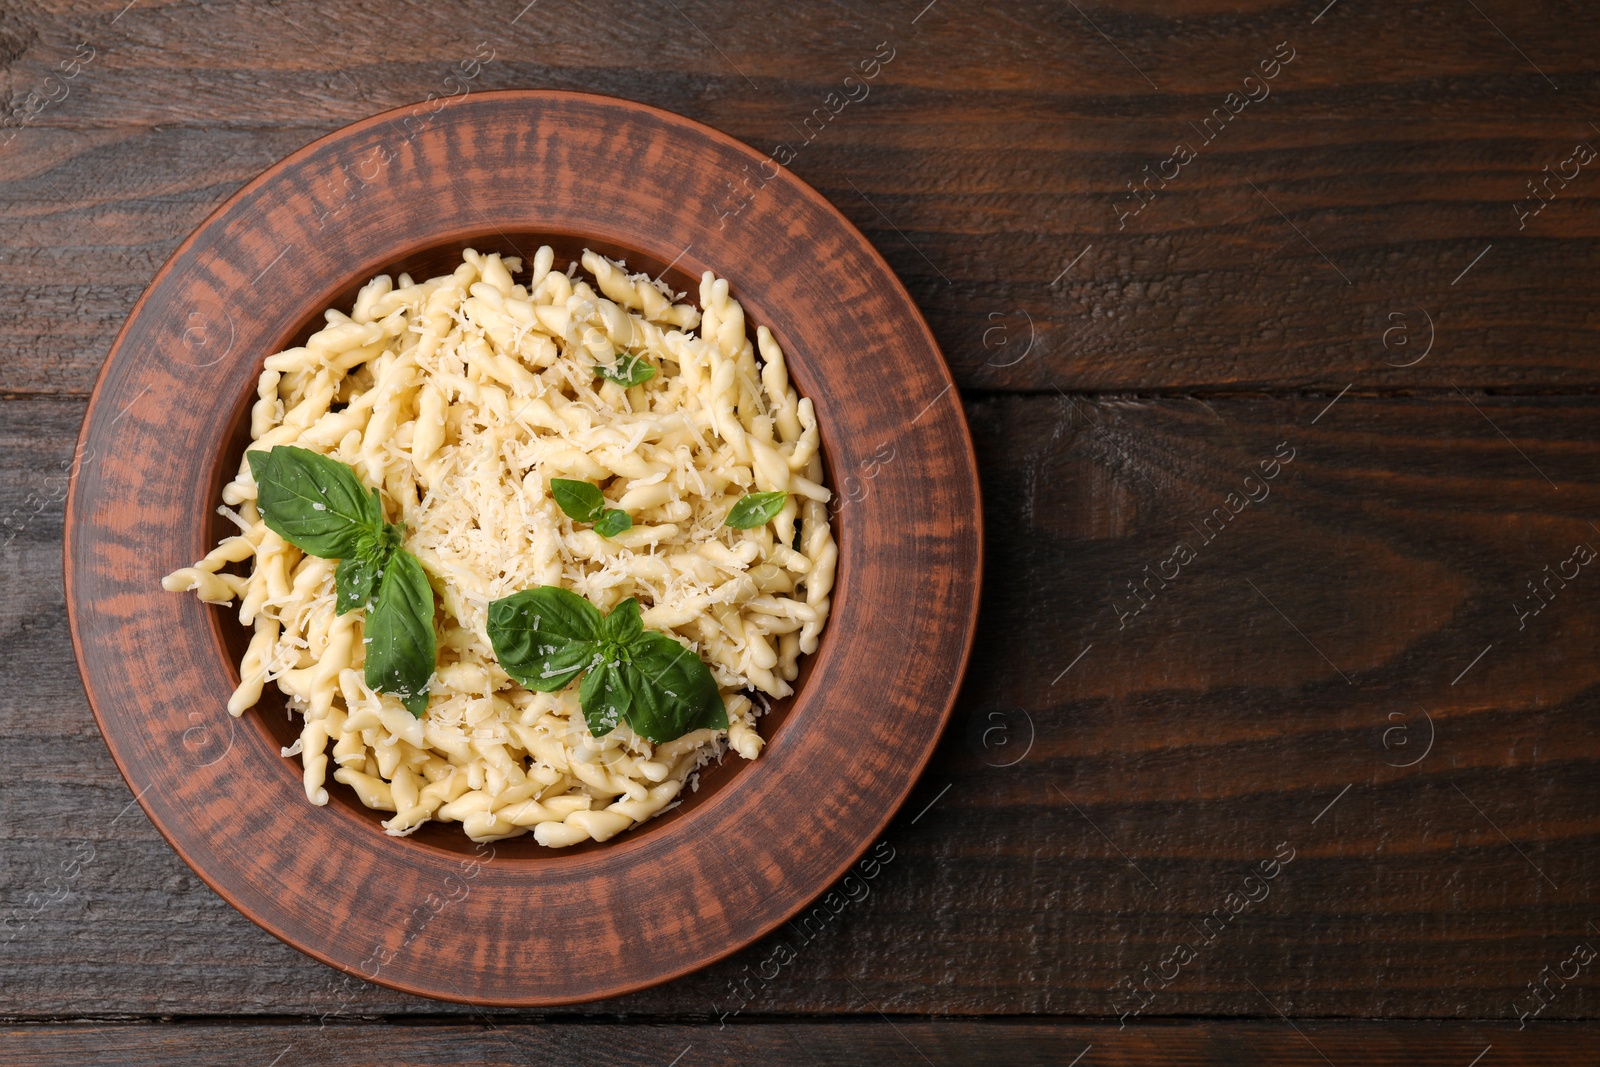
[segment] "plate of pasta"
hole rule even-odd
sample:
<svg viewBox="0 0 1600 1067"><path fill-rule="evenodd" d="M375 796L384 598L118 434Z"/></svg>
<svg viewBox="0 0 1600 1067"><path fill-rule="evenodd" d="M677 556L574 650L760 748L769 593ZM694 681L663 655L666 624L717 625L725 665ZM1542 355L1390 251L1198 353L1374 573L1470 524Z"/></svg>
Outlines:
<svg viewBox="0 0 1600 1067"><path fill-rule="evenodd" d="M783 169L730 212L726 177L769 160L715 130L644 105L574 93L511 90L385 113L326 136L277 164L225 202L157 273L112 347L87 410L68 507L65 559L70 623L86 690L113 757L153 823L206 883L269 932L350 975L443 1000L539 1007L619 995L705 966L772 930L825 890L873 843L913 786L948 718L971 645L982 565L976 467L960 404L937 346L899 281L862 235L820 195Z"/></svg>

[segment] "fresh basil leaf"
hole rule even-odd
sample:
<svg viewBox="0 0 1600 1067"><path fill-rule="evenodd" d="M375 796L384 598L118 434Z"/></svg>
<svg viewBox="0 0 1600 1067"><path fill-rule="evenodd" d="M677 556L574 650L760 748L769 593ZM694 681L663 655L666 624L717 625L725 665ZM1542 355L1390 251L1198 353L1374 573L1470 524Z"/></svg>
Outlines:
<svg viewBox="0 0 1600 1067"><path fill-rule="evenodd" d="M629 694L627 721L635 732L655 743L665 743L697 729L727 729L728 723L726 709L716 683L707 665L691 650L665 634L646 630L624 650L622 665L616 670Z"/></svg>
<svg viewBox="0 0 1600 1067"><path fill-rule="evenodd" d="M376 488L370 492L348 465L299 447L282 445L266 450L248 451L246 456L258 488L257 505L268 528L304 552L321 558L340 559L356 554L360 536L384 530L382 503Z"/></svg>
<svg viewBox="0 0 1600 1067"><path fill-rule="evenodd" d="M599 488L590 482L555 478L550 482L552 495L560 509L569 517L579 522L592 523L600 517L604 508L604 500Z"/></svg>
<svg viewBox="0 0 1600 1067"><path fill-rule="evenodd" d="M616 354L616 363L609 365L596 365L595 370L601 377L625 387L641 385L655 376L656 368L641 355L623 351Z"/></svg>
<svg viewBox="0 0 1600 1067"><path fill-rule="evenodd" d="M594 531L604 537L612 538L632 528L633 524L632 520L628 513L619 509L605 509L593 525Z"/></svg>
<svg viewBox="0 0 1600 1067"><path fill-rule="evenodd" d="M636 598L629 597L617 605L602 621L599 628L599 636L601 640L625 646L635 641L643 631L640 606Z"/></svg>
<svg viewBox="0 0 1600 1067"><path fill-rule="evenodd" d="M742 498L734 505L725 521L725 525L739 529L749 529L759 527L767 523L781 511L787 501L788 495L785 491L774 491L748 494Z"/></svg>
<svg viewBox="0 0 1600 1067"><path fill-rule="evenodd" d="M335 574L336 614L342 615L352 610L369 607L377 591L377 587L382 568L380 560L368 555L347 556L339 562Z"/></svg>
<svg viewBox="0 0 1600 1067"><path fill-rule="evenodd" d="M364 631L366 646L365 679L369 688L398 696L413 715L420 717L428 704L427 688L437 661L433 592L419 561L408 551L396 549L382 567L375 606L367 612Z"/></svg>
<svg viewBox="0 0 1600 1067"><path fill-rule="evenodd" d="M727 729L726 709L709 668L691 650L664 634L644 629L638 599L629 597L604 616L585 599L557 587L548 586L525 590L489 604L488 634L502 668L519 683L536 691L557 692L583 674L578 696L591 735L601 738L625 720L635 732L656 743L665 743L696 729Z"/></svg>
<svg viewBox="0 0 1600 1067"><path fill-rule="evenodd" d="M600 611L582 597L553 585L524 590L489 604L487 633L499 663L506 673L528 689L546 692L560 691L589 666L600 651L598 641L603 620Z"/></svg>
<svg viewBox="0 0 1600 1067"><path fill-rule="evenodd" d="M616 660L607 660L601 652L601 661L586 674L580 687L580 702L590 734L598 739L614 730L619 722L628 717L631 709L631 695L623 674L632 669L630 665ZM611 655L617 654L613 648Z"/></svg>

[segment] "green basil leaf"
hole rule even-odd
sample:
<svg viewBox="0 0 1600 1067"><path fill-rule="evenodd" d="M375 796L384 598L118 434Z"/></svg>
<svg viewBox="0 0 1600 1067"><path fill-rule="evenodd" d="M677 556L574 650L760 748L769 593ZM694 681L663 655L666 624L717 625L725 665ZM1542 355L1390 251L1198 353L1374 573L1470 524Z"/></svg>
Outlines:
<svg viewBox="0 0 1600 1067"><path fill-rule="evenodd" d="M697 729L727 729L727 712L713 675L701 659L691 650L665 634L646 630L624 650L623 661L615 670L629 694L627 720L632 730L655 743L666 743Z"/></svg>
<svg viewBox="0 0 1600 1067"><path fill-rule="evenodd" d="M627 664L603 659L586 674L580 687L580 702L590 734L598 739L614 730L618 723L629 716L631 705L630 691L624 680L623 672L633 669Z"/></svg>
<svg viewBox="0 0 1600 1067"><path fill-rule="evenodd" d="M633 524L632 520L628 513L619 509L605 509L593 525L593 529L603 537L612 538L632 528Z"/></svg>
<svg viewBox="0 0 1600 1067"><path fill-rule="evenodd" d="M625 352L617 352L615 364L609 365L596 365L595 370L601 377L625 387L641 385L655 376L656 368L641 355Z"/></svg>
<svg viewBox="0 0 1600 1067"><path fill-rule="evenodd" d="M366 643L365 679L369 688L398 696L413 715L420 717L427 706L427 688L436 665L437 653L433 593L418 559L403 549L394 551L382 568L376 605L366 614L364 639Z"/></svg>
<svg viewBox="0 0 1600 1067"><path fill-rule="evenodd" d="M374 534L384 529L382 504L376 488L369 492L350 466L302 448L283 445L264 451L256 450L245 453L258 488L257 505L268 528L306 553L323 558L340 559L356 554L361 534Z"/></svg>
<svg viewBox="0 0 1600 1067"><path fill-rule="evenodd" d="M566 479L554 478L550 482L552 495L561 510L569 517L579 522L592 523L600 517L604 508L604 501L600 489L591 482Z"/></svg>
<svg viewBox="0 0 1600 1067"><path fill-rule="evenodd" d="M582 597L553 585L524 590L489 604L487 633L499 663L506 673L528 689L546 692L560 691L593 663L600 650L598 642L602 620L601 612Z"/></svg>
<svg viewBox="0 0 1600 1067"><path fill-rule="evenodd" d="M636 598L630 597L619 603L602 621L599 630L600 639L623 647L635 641L643 631L640 607Z"/></svg>
<svg viewBox="0 0 1600 1067"><path fill-rule="evenodd" d="M739 529L749 529L759 527L767 523L781 511L787 501L788 493L781 491L748 494L739 500L731 510L725 522L727 526Z"/></svg>
<svg viewBox="0 0 1600 1067"><path fill-rule="evenodd" d="M726 709L709 668L691 650L663 633L644 630L638 600L630 596L604 616L587 600L559 587L548 586L525 590L490 603L487 631L502 669L520 684L537 691L556 692L583 674L578 696L591 735L601 738L625 720L636 733L662 744L697 729L727 729Z"/></svg>
<svg viewBox="0 0 1600 1067"><path fill-rule="evenodd" d="M336 614L342 615L352 610L370 607L377 590L378 581L382 570L381 560L369 555L348 556L340 561L335 573Z"/></svg>

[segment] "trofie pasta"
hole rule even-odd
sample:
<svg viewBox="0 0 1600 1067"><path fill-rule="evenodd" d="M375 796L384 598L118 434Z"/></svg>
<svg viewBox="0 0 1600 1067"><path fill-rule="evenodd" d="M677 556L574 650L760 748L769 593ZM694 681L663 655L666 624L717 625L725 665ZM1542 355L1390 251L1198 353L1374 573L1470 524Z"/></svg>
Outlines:
<svg viewBox="0 0 1600 1067"><path fill-rule="evenodd" d="M251 417L252 452L292 444L349 465L367 488L375 486L435 593L438 658L420 717L364 681L363 610L335 611L335 561L303 553L266 526L248 461L224 490L222 512L240 527L199 562L168 575L162 585L212 603L238 602L239 620L254 630L228 710L239 716L274 682L304 720L300 738L284 754L300 756L309 801L326 804L328 777L345 784L369 807L393 813L383 824L389 834L407 835L429 820L458 822L475 842L525 834L552 848L609 838L671 806L698 769L730 748L747 760L760 755L759 715L767 699L789 695L801 656L813 652L828 615L836 561L815 413L789 382L782 349L764 326L749 340L744 314L723 280L704 274L697 309L661 284L590 251L562 274L545 246L520 284L521 260L467 250L454 273L421 281L380 275L362 288L349 315L327 310L327 324L304 344L267 358ZM496 660L486 629L489 603L538 586L559 586L607 611L634 596L645 627L678 639L707 663L727 708L728 730L701 729L655 745L623 724L602 737L590 736L574 685L550 694L518 686ZM590 481L633 525L610 537L565 515L552 496L551 479ZM749 494L788 493L771 520L746 530L724 525L734 505ZM656 369L642 384L624 386L597 373L638 359Z"/></svg>

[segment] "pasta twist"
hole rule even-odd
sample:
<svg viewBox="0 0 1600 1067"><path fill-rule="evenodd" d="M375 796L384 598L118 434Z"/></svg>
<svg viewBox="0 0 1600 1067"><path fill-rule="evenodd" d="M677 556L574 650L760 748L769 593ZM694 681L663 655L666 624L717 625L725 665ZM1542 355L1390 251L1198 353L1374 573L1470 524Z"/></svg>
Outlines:
<svg viewBox="0 0 1600 1067"><path fill-rule="evenodd" d="M760 756L760 711L791 692L800 656L814 652L827 619L836 563L815 413L794 390L781 346L764 326L749 340L744 313L725 280L703 275L699 305L593 251L563 274L546 246L535 254L524 284L520 260L468 249L453 273L420 282L380 275L361 289L348 316L334 309L304 345L267 357L251 412L252 450L293 443L350 464L367 483L381 487L436 592L439 659L422 719L365 685L361 614L334 611L334 562L305 555L265 527L247 462L223 491L224 510L241 529L193 565L173 571L162 584L214 604L237 602L240 621L254 630L227 710L238 716L274 681L303 719L300 738L285 754L300 756L307 799L325 805L329 773L371 808L391 812L385 831L405 836L429 821L456 821L474 841L529 834L549 848L608 839L674 805L701 767L730 749L746 760ZM516 685L496 663L485 629L489 603L519 590L549 583L572 589L606 611L630 595L639 599L645 625L682 638L709 664L728 709L729 727L654 745L623 725L601 739L589 735L575 689L539 694ZM564 517L549 493L552 477L591 480L634 519L633 528L610 539ZM747 492L787 491L788 502L771 524L746 531L722 525L732 505ZM625 354L647 358L656 373L641 385L625 386L596 375Z"/></svg>

